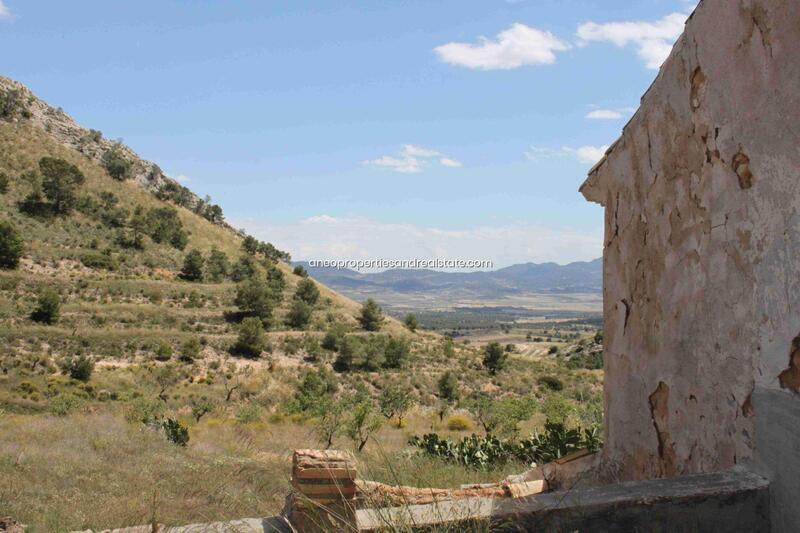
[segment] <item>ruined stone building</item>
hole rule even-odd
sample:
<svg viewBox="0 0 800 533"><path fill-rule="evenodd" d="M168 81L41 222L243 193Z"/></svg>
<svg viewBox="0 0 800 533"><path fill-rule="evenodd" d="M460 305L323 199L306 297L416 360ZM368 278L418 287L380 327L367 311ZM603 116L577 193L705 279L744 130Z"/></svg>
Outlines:
<svg viewBox="0 0 800 533"><path fill-rule="evenodd" d="M800 531L800 398L800 90L800 0L703 0L688 22L685 31L620 138L594 168L580 190L586 198L605 207L604 308L606 441L602 459L602 475L608 480L637 480L723 470L742 464L770 480L770 503L773 531Z"/></svg>

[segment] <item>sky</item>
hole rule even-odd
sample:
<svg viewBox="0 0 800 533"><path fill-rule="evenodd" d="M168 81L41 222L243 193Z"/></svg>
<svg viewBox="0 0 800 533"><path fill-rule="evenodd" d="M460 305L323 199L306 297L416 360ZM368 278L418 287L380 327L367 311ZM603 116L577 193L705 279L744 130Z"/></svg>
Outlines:
<svg viewBox="0 0 800 533"><path fill-rule="evenodd" d="M124 1L0 0L0 74L19 80L52 105L61 107L83 125L120 139L188 187L222 206L229 223L292 253L294 259L489 259L497 269L514 263L591 260L602 254L602 208L585 201L577 191L587 172L619 134L670 51L695 3L684 0L427 0L380 1L150 0Z"/></svg>

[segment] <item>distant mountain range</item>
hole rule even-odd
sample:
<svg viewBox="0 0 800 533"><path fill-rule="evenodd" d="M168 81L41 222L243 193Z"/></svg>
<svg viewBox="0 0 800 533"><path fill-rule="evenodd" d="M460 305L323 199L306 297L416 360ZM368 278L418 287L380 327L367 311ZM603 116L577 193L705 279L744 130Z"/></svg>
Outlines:
<svg viewBox="0 0 800 533"><path fill-rule="evenodd" d="M602 293L602 259L597 259L589 262L575 262L564 265L553 263L528 263L514 265L494 271L466 272L444 272L429 270L394 269L376 273L363 273L347 269L325 268L313 268L306 262L295 262L305 267L312 277L340 292L355 295L391 293L407 295L413 294L433 296L443 291L469 294L476 298L497 299L519 294L542 293L557 294Z"/></svg>

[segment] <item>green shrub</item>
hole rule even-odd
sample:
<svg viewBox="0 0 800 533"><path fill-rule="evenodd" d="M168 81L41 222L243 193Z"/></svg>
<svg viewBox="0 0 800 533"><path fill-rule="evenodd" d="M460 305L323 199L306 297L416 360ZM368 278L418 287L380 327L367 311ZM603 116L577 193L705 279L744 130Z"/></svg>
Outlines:
<svg viewBox="0 0 800 533"><path fill-rule="evenodd" d="M304 277L297 285L294 298L312 306L316 304L320 296L320 292L313 280Z"/></svg>
<svg viewBox="0 0 800 533"><path fill-rule="evenodd" d="M235 304L243 314L260 319L262 323L268 323L272 316L272 312L279 298L279 296L269 284L266 280L259 276L255 276L241 282L237 286L237 293L234 302Z"/></svg>
<svg viewBox="0 0 800 533"><path fill-rule="evenodd" d="M458 380L454 372L450 371L446 371L439 379L437 384L439 397L446 402L453 403L457 402L460 396Z"/></svg>
<svg viewBox="0 0 800 533"><path fill-rule="evenodd" d="M200 343L198 339L194 337L189 337L181 346L181 354L180 358L182 361L191 363L192 362L199 357L201 348Z"/></svg>
<svg viewBox="0 0 800 533"><path fill-rule="evenodd" d="M385 350L385 356L384 367L397 369L405 367L410 359L411 355L410 343L409 339L390 337L386 343Z"/></svg>
<svg viewBox="0 0 800 533"><path fill-rule="evenodd" d="M102 163L109 175L118 180L123 180L129 177L132 165L122 154L121 147L115 145L114 147L106 151L102 158Z"/></svg>
<svg viewBox="0 0 800 533"><path fill-rule="evenodd" d="M358 320L362 328L368 331L377 331L381 328L384 318L382 310L372 298L368 298L362 306Z"/></svg>
<svg viewBox="0 0 800 533"><path fill-rule="evenodd" d="M145 397L139 397L132 400L129 404L125 414L126 420L131 423L152 424L158 421L164 413L165 407L164 403L155 398Z"/></svg>
<svg viewBox="0 0 800 533"><path fill-rule="evenodd" d="M20 235L13 224L7 221L0 221L0 269L17 269L24 250L24 244Z"/></svg>
<svg viewBox="0 0 800 533"><path fill-rule="evenodd" d="M61 299L58 293L52 288L46 287L39 290L36 307L30 316L31 319L37 322L48 324L53 324L58 321L60 312Z"/></svg>
<svg viewBox="0 0 800 533"><path fill-rule="evenodd" d="M189 440L189 436L188 429L177 420L172 418L168 418L161 423L161 427L163 430L167 439L174 444L184 447L186 446Z"/></svg>
<svg viewBox="0 0 800 533"><path fill-rule="evenodd" d="M74 357L67 357L62 360L60 365L63 373L70 376L73 379L86 382L90 379L94 369L94 361L90 358L82 354Z"/></svg>
<svg viewBox="0 0 800 533"><path fill-rule="evenodd" d="M549 376L540 376L537 381L541 385L546 387L553 391L559 391L563 390L564 386L562 381L558 378L553 376Z"/></svg>
<svg viewBox="0 0 800 533"><path fill-rule="evenodd" d="M105 252L85 252L80 256L81 261L86 267L94 269L101 269L109 271L116 271L119 267L119 262L111 254L110 250L106 250Z"/></svg>
<svg viewBox="0 0 800 533"><path fill-rule="evenodd" d="M49 200L51 209L57 214L67 214L74 208L77 202L77 189L84 183L85 178L81 171L75 166L62 159L50 157L42 157L39 162L39 167L42 177L42 191L45 197Z"/></svg>
<svg viewBox="0 0 800 533"><path fill-rule="evenodd" d="M292 302L292 304L286 318L286 324L290 327L296 329L302 329L306 327L310 320L312 315L312 307L304 301L297 299Z"/></svg>
<svg viewBox="0 0 800 533"><path fill-rule="evenodd" d="M346 334L347 329L345 325L340 323L335 323L330 325L321 342L321 347L330 351L338 351L342 341Z"/></svg>
<svg viewBox="0 0 800 533"><path fill-rule="evenodd" d="M251 358L257 358L266 348L266 340L262 323L258 318L252 317L247 317L240 323L238 338L233 348L233 352Z"/></svg>
<svg viewBox="0 0 800 533"><path fill-rule="evenodd" d="M203 280L205 260L202 254L199 250L190 250L185 256L183 266L179 276L186 281L198 282Z"/></svg>
<svg viewBox="0 0 800 533"><path fill-rule="evenodd" d="M143 231L149 235L154 242L159 243L169 244L176 249L183 250L188 242L188 236L184 230L182 222L175 208L169 206L160 208L151 208L146 214L142 213L138 215L134 214L137 218L136 225Z"/></svg>
<svg viewBox="0 0 800 533"><path fill-rule="evenodd" d="M5 194L8 192L9 188L10 179L8 175L4 172L0 171L0 194Z"/></svg>
<svg viewBox="0 0 800 533"><path fill-rule="evenodd" d="M298 265L294 267L293 272L295 275L305 278L309 275L306 269L301 265Z"/></svg>
<svg viewBox="0 0 800 533"><path fill-rule="evenodd" d="M288 407L289 412L295 412L308 413L314 411L320 400L322 398L334 395L338 389L338 384L334 374L324 366L316 369L310 370L303 374L303 378L298 384L293 398Z"/></svg>
<svg viewBox="0 0 800 533"><path fill-rule="evenodd" d="M79 397L70 393L62 393L50 399L49 409L51 413L57 416L66 416L83 404L83 400Z"/></svg>
<svg viewBox="0 0 800 533"><path fill-rule="evenodd" d="M167 361L171 359L173 354L173 350L171 345L164 341L160 341L156 349L155 354L155 359L159 361Z"/></svg>
<svg viewBox="0 0 800 533"><path fill-rule="evenodd" d="M491 374L495 374L504 368L508 357L508 354L498 342L492 342L487 345L484 352L483 362L483 366L489 370Z"/></svg>
<svg viewBox="0 0 800 533"><path fill-rule="evenodd" d="M418 327L418 320L414 314L409 313L405 317L403 321L404 324L407 329L412 332L415 332Z"/></svg>
<svg viewBox="0 0 800 533"><path fill-rule="evenodd" d="M215 247L210 252L206 265L206 271L208 279L214 283L218 283L224 280L229 275L230 269L230 264L227 255Z"/></svg>
<svg viewBox="0 0 800 533"><path fill-rule="evenodd" d="M360 364L364 349L362 341L359 337L352 335L348 335L343 338L339 347L338 354L334 362L334 369L341 372L349 371L355 369Z"/></svg>

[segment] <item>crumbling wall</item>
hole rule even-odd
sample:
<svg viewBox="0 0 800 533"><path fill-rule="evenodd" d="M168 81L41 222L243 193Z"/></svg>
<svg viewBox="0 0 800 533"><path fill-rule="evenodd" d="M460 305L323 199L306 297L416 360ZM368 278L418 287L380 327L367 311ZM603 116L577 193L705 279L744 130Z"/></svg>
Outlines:
<svg viewBox="0 0 800 533"><path fill-rule="evenodd" d="M586 198L605 205L604 308L606 440L603 460L607 477L629 480L720 470L754 457L759 435L754 434L754 387L782 391L800 406L800 271L800 3L796 0L703 0L689 21L684 33L618 141L592 171L581 189Z"/></svg>

